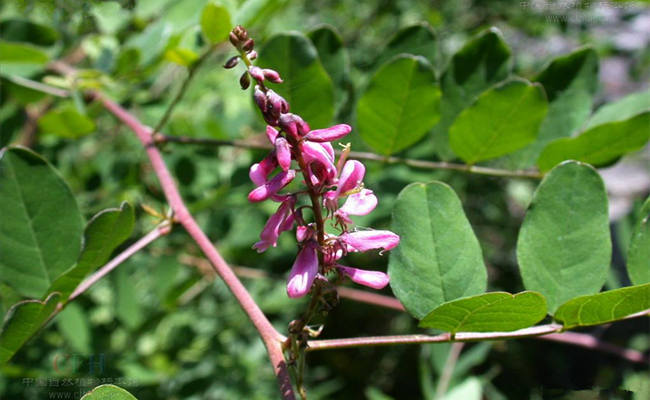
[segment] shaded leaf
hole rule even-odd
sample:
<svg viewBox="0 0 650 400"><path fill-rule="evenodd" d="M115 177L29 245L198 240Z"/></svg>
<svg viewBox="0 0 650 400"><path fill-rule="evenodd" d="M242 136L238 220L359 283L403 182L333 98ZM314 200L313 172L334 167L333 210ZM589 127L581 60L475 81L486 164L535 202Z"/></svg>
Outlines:
<svg viewBox="0 0 650 400"><path fill-rule="evenodd" d="M335 99L338 106L344 99L344 94L343 90L348 88L349 82L349 57L346 49L343 44L343 40L339 32L333 27L328 25L324 25L308 33L308 36L314 45L318 52L321 63L333 82L335 87Z"/></svg>
<svg viewBox="0 0 650 400"><path fill-rule="evenodd" d="M589 120L585 130L605 123L626 120L638 114L650 111L650 89L640 92L631 94L623 98L613 102L605 104L596 111Z"/></svg>
<svg viewBox="0 0 650 400"><path fill-rule="evenodd" d="M382 66L372 78L366 90L357 103L357 127L361 136L373 150L384 155L389 155L409 147L425 136L439 119L438 109L440 100L440 92L431 65L422 57L403 55Z"/></svg>
<svg viewBox="0 0 650 400"><path fill-rule="evenodd" d="M272 89L285 98L290 104L292 113L299 114L313 129L328 127L332 121L334 114L334 98L332 81L318 59L318 54L315 48L308 38L301 34L296 32L273 35L260 51L258 65L265 68L271 68L279 72L285 83L278 85L272 85Z"/></svg>
<svg viewBox="0 0 650 400"><path fill-rule="evenodd" d="M228 10L224 6L210 2L203 9L200 20L201 30L208 41L213 44L223 42L228 39L228 35L232 27L231 19Z"/></svg>
<svg viewBox="0 0 650 400"><path fill-rule="evenodd" d="M523 80L512 80L489 90L480 95L476 102L459 114L449 130L451 148L457 155L469 164L501 156L510 153L523 147L535 140L541 123L547 111L547 103L542 87Z"/></svg>
<svg viewBox="0 0 650 400"><path fill-rule="evenodd" d="M420 319L441 304L458 298L481 293L485 291L487 277L480 246L464 213L460 201L452 189L441 181L427 184L414 183L404 188L398 197L393 210L392 223L393 230L401 237L400 245L390 255L388 272L392 289L396 296L413 316Z"/></svg>
<svg viewBox="0 0 650 400"><path fill-rule="evenodd" d="M578 297L570 300L560 306L554 316L555 319L563 323L564 327L567 329L579 326L585 326L596 325L616 321L630 315L650 309L650 283L642 285L627 287L600 293L594 295Z"/></svg>
<svg viewBox="0 0 650 400"><path fill-rule="evenodd" d="M464 109L473 103L479 94L494 84L503 80L509 75L511 67L511 52L498 29L492 28L480 33L465 44L452 58L440 81L442 92L442 99L440 108L441 116L440 120L433 130L435 150L441 158L447 160L454 157L449 144L449 129L458 114Z"/></svg>
<svg viewBox="0 0 650 400"><path fill-rule="evenodd" d="M42 302L38 300L27 300L17 303L8 311L6 315L0 331L0 365L6 363L49 319L55 310L60 295L57 293L53 293Z"/></svg>
<svg viewBox="0 0 650 400"><path fill-rule="evenodd" d="M641 215L640 220L633 233L627 252L627 269L630 280L634 285L638 285L650 283L650 197L645 202L641 210Z"/></svg>
<svg viewBox="0 0 650 400"><path fill-rule="evenodd" d="M543 319L547 315L546 302L543 296L537 292L525 291L514 295L506 292L493 292L460 299L445 303L433 310L420 321L419 327L439 329L453 333L460 332L473 332L512 331L532 326Z"/></svg>
<svg viewBox="0 0 650 400"><path fill-rule="evenodd" d="M115 276L114 287L116 293L115 300L115 314L120 321L128 328L133 330L142 324L145 318L143 309L139 301L138 294L134 281L131 278L130 270L125 265L120 268L118 268L114 275Z"/></svg>
<svg viewBox="0 0 650 400"><path fill-rule="evenodd" d="M540 127L536 140L521 150L497 160L497 164L512 169L523 169L535 165L542 150L548 143L555 139L572 136L584 123L589 116L593 102L593 98L598 88L598 56L594 49L586 48L555 58L533 81L540 83L545 89L549 102L548 111Z"/></svg>
<svg viewBox="0 0 650 400"><path fill-rule="evenodd" d="M554 312L559 305L576 296L597 293L602 287L606 279L610 263L612 247L610 238L607 197L603 181L597 172L591 166L577 162L571 161L560 164L547 175L536 190L523 222L517 242L517 257L525 289L541 292L546 297L550 313Z"/></svg>
<svg viewBox="0 0 650 400"><path fill-rule="evenodd" d="M84 355L90 354L91 348L91 340L89 323L82 307L75 303L70 303L57 315L56 322L60 332L74 351Z"/></svg>
<svg viewBox="0 0 650 400"><path fill-rule="evenodd" d="M178 48L168 49L165 53L165 59L176 64L187 67L191 66L199 57L195 52L189 49L176 47Z"/></svg>
<svg viewBox="0 0 650 400"><path fill-rule="evenodd" d="M0 154L0 192L2 216L0 220L0 279L8 284L24 296L35 298L42 296L53 281L74 263L80 252L83 227L83 220L71 191L57 172L45 159L28 149L17 147L10 147Z"/></svg>
<svg viewBox="0 0 650 400"><path fill-rule="evenodd" d="M0 33L5 40L15 42L24 42L31 43L38 46L51 46L58 40L59 36L58 32L54 29L46 25L38 24L28 20L16 19L6 19L0 22Z"/></svg>
<svg viewBox="0 0 650 400"><path fill-rule="evenodd" d="M608 165L623 155L641 149L650 138L650 110L626 120L607 123L593 127L576 137L559 139L552 142L543 150L538 161L539 170L546 171L562 161L571 159L588 163L597 166Z"/></svg>
<svg viewBox="0 0 650 400"><path fill-rule="evenodd" d="M84 232L84 246L76 264L56 280L50 288L48 292L61 292L63 301L67 298L88 273L107 262L113 251L131 235L135 223L134 210L127 202L123 202L119 209L106 209L95 215L88 223Z"/></svg>
<svg viewBox="0 0 650 400"><path fill-rule="evenodd" d="M374 65L380 65L400 54L408 54L424 56L435 69L438 64L438 45L436 36L431 26L426 23L419 23L404 28L397 32L389 41L385 48L376 61Z"/></svg>
<svg viewBox="0 0 650 400"><path fill-rule="evenodd" d="M124 389L114 385L108 384L104 384L93 389L82 397L81 400L138 400L134 396Z"/></svg>
<svg viewBox="0 0 650 400"><path fill-rule="evenodd" d="M38 120L38 126L42 133L53 134L65 138L75 139L91 133L95 130L95 124L90 118L78 112L76 108L72 105L64 105L48 112Z"/></svg>

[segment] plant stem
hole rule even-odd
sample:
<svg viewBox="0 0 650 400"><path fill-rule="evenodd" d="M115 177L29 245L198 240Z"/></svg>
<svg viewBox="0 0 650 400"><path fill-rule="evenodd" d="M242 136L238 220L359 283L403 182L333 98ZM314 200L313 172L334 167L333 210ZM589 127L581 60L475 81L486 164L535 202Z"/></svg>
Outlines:
<svg viewBox="0 0 650 400"><path fill-rule="evenodd" d="M451 346L448 356L445 362L443 370L437 384L434 400L441 399L447 391L457 361L464 346L464 343L460 342L454 342Z"/></svg>
<svg viewBox="0 0 650 400"><path fill-rule="evenodd" d="M389 164L402 164L414 168L430 170L448 170L483 175L501 177L539 179L543 178L543 174L535 170L510 170L440 161L430 161L413 159L390 156L383 156L368 152L360 152L350 151L349 158L353 159L373 161ZM250 149L272 149L268 145L238 140L223 140L204 138L196 138L180 136L162 135L158 134L156 137L156 143L165 143L169 142L173 143L218 146L229 146ZM336 154L340 154L339 150Z"/></svg>

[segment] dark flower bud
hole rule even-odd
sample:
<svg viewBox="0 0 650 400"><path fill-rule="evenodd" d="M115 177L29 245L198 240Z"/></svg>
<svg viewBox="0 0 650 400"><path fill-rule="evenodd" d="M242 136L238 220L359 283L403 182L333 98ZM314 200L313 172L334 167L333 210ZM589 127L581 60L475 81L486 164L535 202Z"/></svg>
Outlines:
<svg viewBox="0 0 650 400"><path fill-rule="evenodd" d="M274 70L270 69L263 69L262 72L265 78L274 83L281 83L283 82L278 72Z"/></svg>
<svg viewBox="0 0 650 400"><path fill-rule="evenodd" d="M247 72L244 72L240 78L239 82L242 89L245 90L250 86L250 80L249 76Z"/></svg>
<svg viewBox="0 0 650 400"><path fill-rule="evenodd" d="M248 38L248 33L245 28L244 29L241 25L237 25L232 31L242 42L247 40Z"/></svg>
<svg viewBox="0 0 650 400"><path fill-rule="evenodd" d="M230 32L229 35L229 40L232 44L234 46L239 49L240 45L240 41L236 34L234 32Z"/></svg>
<svg viewBox="0 0 650 400"><path fill-rule="evenodd" d="M250 60L254 60L256 59L258 55L256 51L255 50L251 50L247 55Z"/></svg>
<svg viewBox="0 0 650 400"><path fill-rule="evenodd" d="M267 92L267 97L270 105L269 110L274 117L277 118L279 117L281 113L287 113L289 110L289 106L285 99L273 91L269 89Z"/></svg>
<svg viewBox="0 0 650 400"><path fill-rule="evenodd" d="M254 46L254 40L252 39L247 39L242 46L242 50L246 51L250 51L253 50Z"/></svg>
<svg viewBox="0 0 650 400"><path fill-rule="evenodd" d="M238 65L239 61L239 56L234 56L230 58L229 58L224 65L224 68L229 69L230 69Z"/></svg>
<svg viewBox="0 0 650 400"><path fill-rule="evenodd" d="M294 115L289 113L286 113L279 116L279 125L282 129L284 131L288 134L297 139L298 139L298 127L295 120Z"/></svg>
<svg viewBox="0 0 650 400"><path fill-rule="evenodd" d="M260 89L258 85L255 86L254 96L254 100L261 111L263 113L265 113L267 109L267 98L265 93Z"/></svg>

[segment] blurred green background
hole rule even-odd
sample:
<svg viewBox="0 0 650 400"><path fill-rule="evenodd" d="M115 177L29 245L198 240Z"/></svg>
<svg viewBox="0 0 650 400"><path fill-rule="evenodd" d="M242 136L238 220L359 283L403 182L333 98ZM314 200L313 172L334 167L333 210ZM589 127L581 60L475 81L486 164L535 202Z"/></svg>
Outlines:
<svg viewBox="0 0 650 400"><path fill-rule="evenodd" d="M276 399L276 384L261 340L224 285L212 275L197 248L179 228L118 268L67 309L0 371L0 399L75 398L98 383L114 383L127 389L140 399ZM348 70L347 78L335 81L336 122L354 124L354 103L370 76L386 58L385 46L399 30L414 24L429 24L436 36L435 47L418 49L429 57L438 74L467 39L487 27L498 26L513 53L515 74L531 79L554 57L585 45L594 46L600 57L600 84L596 105L648 87L650 72L650 9L641 2L519 2L492 0L434 1L337 1L235 0L222 2L260 45L276 32L297 31L307 33L325 23L339 31L348 55L339 60ZM80 59L78 66L96 71L89 79L134 111L147 125L156 125L188 71L174 49L183 48L199 54L205 46L198 27L205 0L37 1L4 1L0 6L1 43L32 43L52 59ZM12 63L0 57L0 147L12 142L30 146L56 166L72 189L87 219L104 208L117 206L123 200L165 211L164 198L135 136L95 103L85 105L84 112L95 123L88 133L71 138L46 123L34 124L34 115L77 103L48 96L15 82L15 75L57 83L43 65ZM305 308L305 300L288 300L284 281L295 256L295 242L289 233L282 237L277 247L258 255L251 247L275 205L247 203L246 195L252 187L247 175L249 165L265 156L265 152L226 147L187 146L170 143L163 148L165 159L177 178L185 200L203 228L231 265L262 269L268 278L243 278L246 286L280 331ZM645 395L650 379L647 368L602 353L539 339L465 345L451 382L452 397L457 399L628 398ZM371 215L357 219L358 226L389 228L391 207L398 192L410 182L438 179L449 183L460 196L469 219L481 243L488 268L490 290L520 291L522 286L516 264L515 243L524 212L535 187L532 181L483 177L447 171L425 171L367 161L366 186L378 193L379 205ZM450 348L448 344L351 349L308 354L307 387L312 398L360 399L398 399L431 398ZM239 69L224 70L221 66L233 52L229 45L221 46L206 60L164 130L166 134L223 139L257 139L264 126L248 94L244 94L237 84ZM346 300L326 317L323 338L424 332L408 314ZM629 163L644 179L629 182L620 174L609 178L630 191L611 189L615 258L607 289L627 284L622 258L643 193L649 193L647 151L629 156ZM643 351L650 349L647 320L632 320L588 330L599 339ZM350 264L385 270L388 257L368 254L349 256ZM138 229L122 249L155 226L156 220L138 208ZM401 154L413 158L434 159L432 147L424 144ZM0 287L0 317L16 299L7 287ZM353 151L370 150L353 130Z"/></svg>

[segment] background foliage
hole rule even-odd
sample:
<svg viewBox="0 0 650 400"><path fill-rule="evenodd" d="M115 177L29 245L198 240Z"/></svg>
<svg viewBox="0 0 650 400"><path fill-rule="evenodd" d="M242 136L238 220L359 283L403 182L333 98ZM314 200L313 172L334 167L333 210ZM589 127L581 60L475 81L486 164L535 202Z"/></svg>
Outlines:
<svg viewBox="0 0 650 400"><path fill-rule="evenodd" d="M218 42L225 34L214 20L245 24L259 44L259 65L276 67L288 83L276 89L316 128L335 122L351 123L353 149L425 160L454 160L516 170L536 166L546 172L566 158L617 169L600 169L606 187L593 169L572 163L550 173L541 185L530 179L506 179L369 162L366 184L381 196L377 212L356 220L359 226L391 227L391 213L411 213L420 199L432 196L458 210L445 227L455 227L466 257L456 260L487 271L468 292L434 300L426 309L406 308L421 318L443 301L488 290L517 293L530 288L544 293L552 311L581 290L585 293L649 282L642 249L647 249L647 205L641 206L650 189L646 143L649 136L650 10L632 2L553 8L554 3L491 1L344 1L340 2L267 0L223 1L220 7L206 1L5 1L0 7L0 146L21 143L44 157L14 149L2 157L15 173L14 183L58 201L65 225L41 221L48 246L35 255L30 283L7 285L10 269L0 262L0 317L16 302L45 295L53 284L67 297L75 286L65 282L105 263L113 249L124 249L159 222L142 210L142 203L165 214L164 198L133 135L97 104L84 102L82 90L99 87L155 127L189 72L196 76L163 131L167 134L219 139L260 139L263 126L251 99L238 88L239 72L220 68L232 51ZM0 367L0 397L38 399L50 393L81 393L100 383L116 383L140 398L275 398L277 391L261 341L225 288L200 258L200 252L179 229L138 254L68 307L8 363ZM185 146L168 143L163 149L191 211L231 265L260 268L269 276L244 281L280 331L306 306L285 296L284 277L295 256L294 239L282 236L277 249L259 255L250 248L274 206L248 204L248 166L265 152L228 147ZM575 395L574 391L605 391L609 397L642 396L648 370L607 355L539 340L467 344L452 375L449 398L548 398ZM308 386L313 398L432 398L451 346L438 344L309 353ZM541 218L572 233L585 231L574 240L592 242L585 271L565 278L579 286L567 296L536 282L529 266L559 248L580 262L584 257L541 239L549 232L528 221ZM327 317L325 338L424 332L410 315L346 300ZM601 339L645 352L650 348L646 318L588 330ZM77 81L68 82L44 68L49 61L64 58L84 69ZM60 271L70 265L35 267L64 246L75 266L58 280L39 271ZM573 184L597 186L597 198L560 198L560 187ZM85 233L87 238L95 237L107 252L82 253L68 246ZM567 222L542 204L569 201L580 213ZM589 319L574 312L570 302L556 311L566 325L589 325ZM400 292L400 272L392 265L411 251L407 240L390 259L394 293ZM386 270L389 258L365 254L352 257L352 262ZM71 91L64 100L29 87L34 80ZM3 213L3 229L24 229L17 215ZM30 311L43 316L56 298L44 303L29 303ZM40 176L54 176L69 186L42 187ZM534 294L517 297L532 310L540 310ZM105 244L102 232L119 230L121 240ZM435 180L447 183L408 186L394 210L399 193L411 183ZM421 325L444 330L430 313ZM13 198L4 180L0 192L3 203ZM193 67L213 43L215 48L194 72ZM500 302L498 293L471 302ZM517 129L501 129L504 122L517 121ZM629 245L636 250L624 269ZM531 201L540 207L523 217ZM606 188L609 196L609 217L604 197Z"/></svg>

